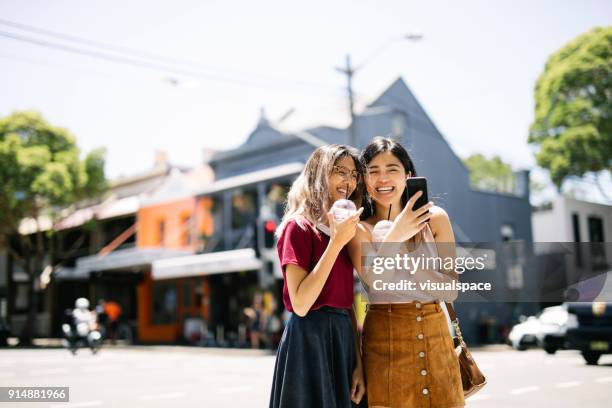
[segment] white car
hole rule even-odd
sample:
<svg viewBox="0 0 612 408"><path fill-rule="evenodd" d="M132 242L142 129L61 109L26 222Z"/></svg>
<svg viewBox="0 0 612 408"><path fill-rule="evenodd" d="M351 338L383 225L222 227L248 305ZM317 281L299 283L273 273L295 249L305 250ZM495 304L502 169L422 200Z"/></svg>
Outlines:
<svg viewBox="0 0 612 408"><path fill-rule="evenodd" d="M509 333L508 340L514 349L521 350L525 350L529 347L543 347L548 354L553 354L559 349L564 347L565 334L569 326L574 328L577 324L576 316L567 312L567 304L563 304L558 306L547 307L535 316L526 317L522 316L521 323L515 325Z"/></svg>

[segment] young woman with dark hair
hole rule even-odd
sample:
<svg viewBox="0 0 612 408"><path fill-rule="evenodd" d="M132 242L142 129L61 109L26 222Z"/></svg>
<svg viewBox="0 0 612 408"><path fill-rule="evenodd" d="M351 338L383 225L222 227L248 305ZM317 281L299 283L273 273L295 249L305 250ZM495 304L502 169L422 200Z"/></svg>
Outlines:
<svg viewBox="0 0 612 408"><path fill-rule="evenodd" d="M379 221L389 219L392 223L382 241L402 252L409 247L419 247L427 257L455 257L453 230L447 213L441 208L433 205L431 201L420 208L413 208L420 192L408 198L405 192L407 179L417 175L414 164L406 150L396 141L386 138L376 138L362 151L361 160L366 172L365 181L367 196L364 200L365 211L356 233L349 245L349 253L368 294L368 311L364 323L363 346L363 359L369 407L411 407L452 408L465 406L459 368L446 318L437 294L418 290L405 293L377 292L370 284L371 277L366 265L362 265L362 248L383 248L374 244L374 227ZM449 282L457 277L452 269L443 271L418 269L419 278L440 282ZM393 270L393 277L401 279L406 271Z"/></svg>

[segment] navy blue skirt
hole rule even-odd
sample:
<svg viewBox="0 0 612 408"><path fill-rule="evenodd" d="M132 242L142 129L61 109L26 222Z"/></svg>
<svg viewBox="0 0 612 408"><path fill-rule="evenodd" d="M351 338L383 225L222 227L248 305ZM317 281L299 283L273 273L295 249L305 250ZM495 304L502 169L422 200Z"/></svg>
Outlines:
<svg viewBox="0 0 612 408"><path fill-rule="evenodd" d="M302 317L292 313L283 333L277 353L269 408L342 408L367 407L365 395L359 405L354 404L350 399L352 376L355 365L355 346L352 325L348 310L328 307L308 312L306 316Z"/></svg>

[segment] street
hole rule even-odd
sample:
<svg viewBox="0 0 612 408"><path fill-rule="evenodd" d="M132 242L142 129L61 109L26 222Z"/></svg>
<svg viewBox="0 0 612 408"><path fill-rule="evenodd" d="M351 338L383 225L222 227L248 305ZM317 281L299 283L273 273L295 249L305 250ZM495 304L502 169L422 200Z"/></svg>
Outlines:
<svg viewBox="0 0 612 408"><path fill-rule="evenodd" d="M70 386L70 403L0 403L0 408L4 406L67 407L214 407L267 406L274 361L274 355L259 351L176 347L132 347L128 348L105 348L95 357L84 349L74 358L65 349L0 350L0 386ZM612 396L612 356L602 356L599 366L586 366L578 352L562 351L551 357L540 350L520 352L498 347L492 350L477 350L472 354L488 379L488 385L482 391L469 399L467 406L478 407L577 407L608 407Z"/></svg>

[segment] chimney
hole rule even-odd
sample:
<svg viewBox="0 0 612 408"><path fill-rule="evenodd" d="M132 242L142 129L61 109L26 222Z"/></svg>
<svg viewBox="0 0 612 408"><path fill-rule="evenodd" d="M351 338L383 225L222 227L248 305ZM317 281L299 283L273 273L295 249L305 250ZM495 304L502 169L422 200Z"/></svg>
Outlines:
<svg viewBox="0 0 612 408"><path fill-rule="evenodd" d="M217 151L215 149L207 148L203 148L202 151L202 163L205 164L209 163L209 162Z"/></svg>
<svg viewBox="0 0 612 408"><path fill-rule="evenodd" d="M156 150L155 153L155 159L154 168L167 167L168 165L168 155L167 151L163 150Z"/></svg>
<svg viewBox="0 0 612 408"><path fill-rule="evenodd" d="M515 172L516 182L516 193L520 196L529 199L530 193L530 170L519 170Z"/></svg>

